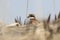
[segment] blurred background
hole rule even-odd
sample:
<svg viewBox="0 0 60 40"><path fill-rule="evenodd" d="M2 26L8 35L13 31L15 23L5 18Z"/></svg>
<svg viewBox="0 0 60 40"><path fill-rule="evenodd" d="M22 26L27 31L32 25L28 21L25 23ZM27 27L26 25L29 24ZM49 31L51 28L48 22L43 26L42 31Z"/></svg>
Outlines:
<svg viewBox="0 0 60 40"><path fill-rule="evenodd" d="M60 10L60 0L0 0L0 20L4 21L6 24L14 22L14 18L16 18L16 16L21 16L22 20L23 23L24 21L25 20L27 15L31 13L35 14L37 18L43 19L47 18L50 13L51 15L51 20L54 20L54 15L56 14L57 16Z"/></svg>

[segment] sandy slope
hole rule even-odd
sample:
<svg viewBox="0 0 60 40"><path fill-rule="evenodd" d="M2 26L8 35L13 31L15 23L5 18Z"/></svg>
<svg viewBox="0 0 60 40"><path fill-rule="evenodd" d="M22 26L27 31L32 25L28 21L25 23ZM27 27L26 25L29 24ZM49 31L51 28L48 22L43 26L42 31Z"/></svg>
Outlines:
<svg viewBox="0 0 60 40"><path fill-rule="evenodd" d="M0 40L39 40L35 38L37 37L34 37L34 32L33 34L34 30L33 31L34 27L30 29L30 30L23 27L24 30L23 31L21 27L14 26L5 28L5 25L3 28L0 28L1 29L4 29L2 30L3 32L0 31ZM54 34L52 40L60 40L60 34ZM25 31L28 30L29 30L29 32ZM3 27L1 25L0 25L0 27Z"/></svg>
<svg viewBox="0 0 60 40"><path fill-rule="evenodd" d="M53 36L53 40L60 40L60 34L54 34Z"/></svg>

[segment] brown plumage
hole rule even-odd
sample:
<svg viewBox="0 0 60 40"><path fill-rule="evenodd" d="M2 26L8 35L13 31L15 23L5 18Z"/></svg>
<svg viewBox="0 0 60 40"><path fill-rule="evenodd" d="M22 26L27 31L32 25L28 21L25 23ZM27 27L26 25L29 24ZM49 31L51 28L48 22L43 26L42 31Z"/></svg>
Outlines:
<svg viewBox="0 0 60 40"><path fill-rule="evenodd" d="M50 21L50 19L51 15L50 13L47 21L48 24Z"/></svg>
<svg viewBox="0 0 60 40"><path fill-rule="evenodd" d="M59 20L60 18L60 13L59 11L58 18Z"/></svg>
<svg viewBox="0 0 60 40"><path fill-rule="evenodd" d="M55 15L55 20L57 20L56 13Z"/></svg>

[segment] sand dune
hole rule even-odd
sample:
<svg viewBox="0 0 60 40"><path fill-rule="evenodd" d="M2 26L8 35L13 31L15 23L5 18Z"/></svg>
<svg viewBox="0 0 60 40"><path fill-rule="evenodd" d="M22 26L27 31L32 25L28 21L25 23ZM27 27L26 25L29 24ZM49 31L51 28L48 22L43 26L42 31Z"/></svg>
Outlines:
<svg viewBox="0 0 60 40"><path fill-rule="evenodd" d="M27 27L28 26L23 27L19 26L18 27L16 26L17 25L8 27L5 25L0 25L1 29L0 27L0 40L41 40L39 38L41 37L37 37L34 32L35 32L36 28L35 26L31 26ZM58 34L53 34L53 38L50 39L52 40L60 40L60 33ZM1 22L1 24L2 24L2 23Z"/></svg>

